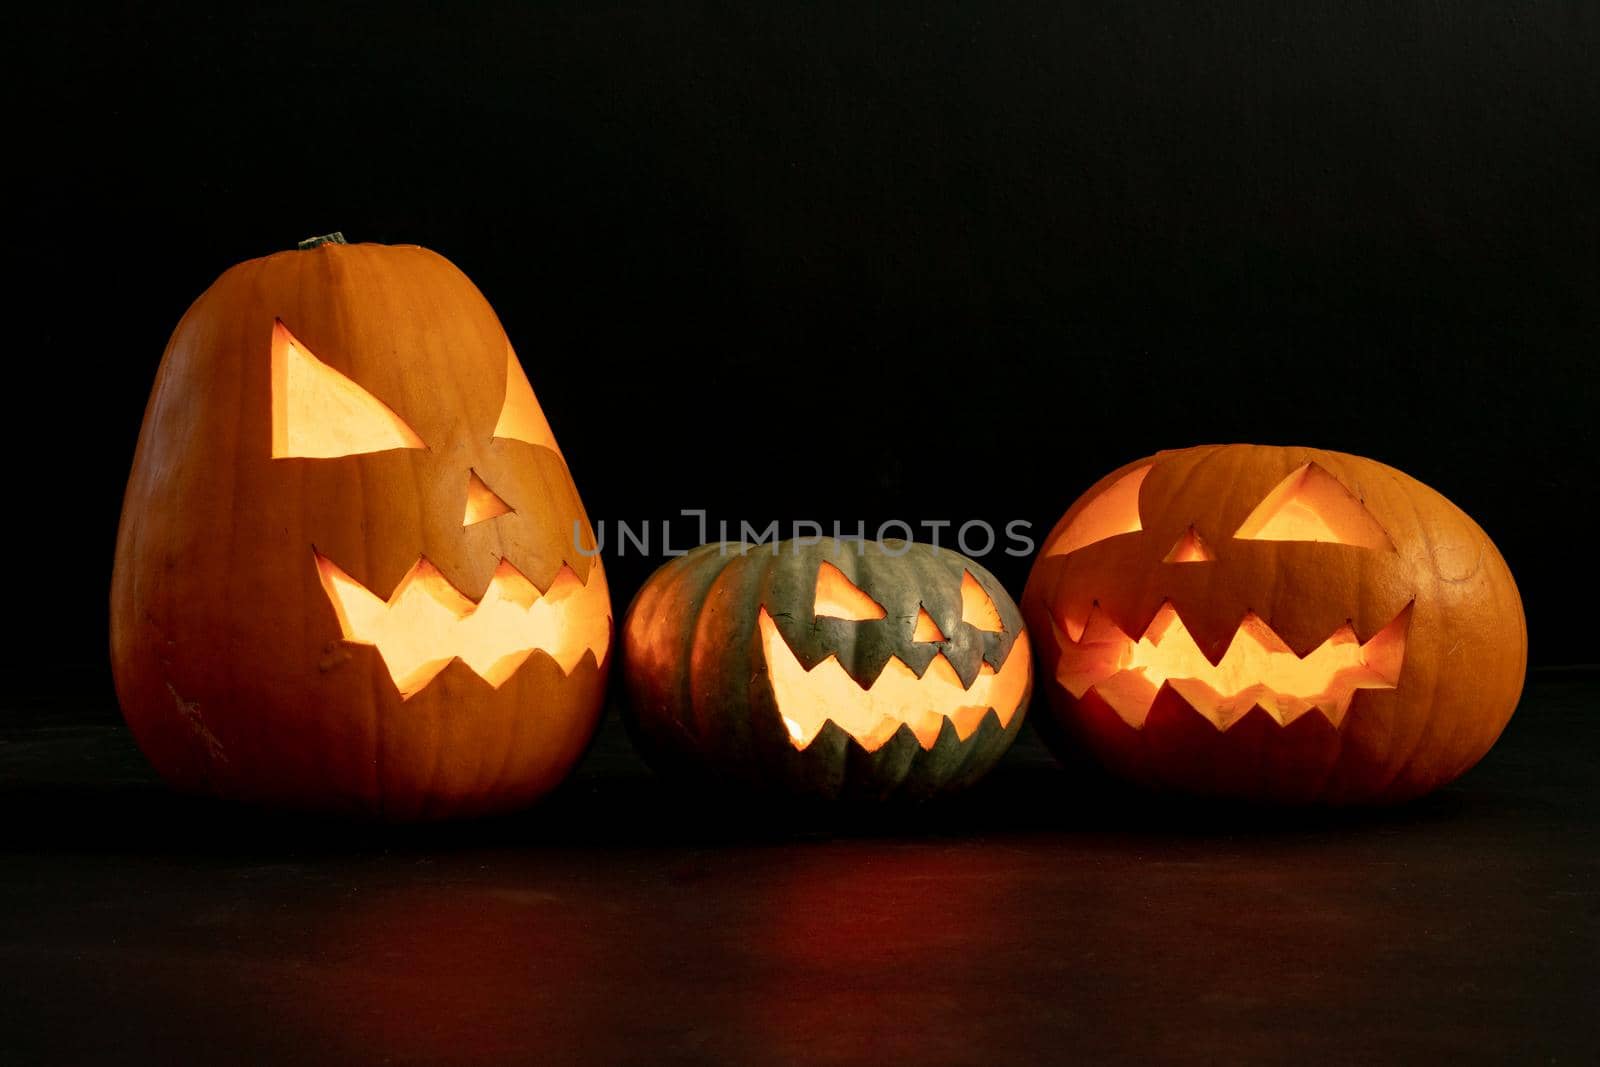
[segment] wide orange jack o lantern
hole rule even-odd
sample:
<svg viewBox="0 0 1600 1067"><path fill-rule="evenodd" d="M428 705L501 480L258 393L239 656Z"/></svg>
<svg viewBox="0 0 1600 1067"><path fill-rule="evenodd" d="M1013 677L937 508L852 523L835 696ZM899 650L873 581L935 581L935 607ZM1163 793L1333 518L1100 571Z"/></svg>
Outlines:
<svg viewBox="0 0 1600 1067"><path fill-rule="evenodd" d="M1165 452L1131 464L1105 478L1076 502L1046 538L1025 590L1022 608L1035 637L1052 714L1038 717L1044 736L1064 754L1083 745L1112 771L1144 784L1206 794L1289 802L1378 803L1411 799L1459 776L1487 753L1516 707L1525 673L1526 631L1520 599L1506 564L1483 530L1440 494L1395 469L1361 457L1307 448L1224 446Z"/></svg>
<svg viewBox="0 0 1600 1067"><path fill-rule="evenodd" d="M709 544L668 563L647 581L630 607L623 627L624 673L630 696L625 722L648 761L668 774L729 782L798 796L919 799L976 781L1005 753L1021 726L1031 685L1030 649L1020 613L992 575L952 550L899 541L863 542L824 539L771 545Z"/></svg>
<svg viewBox="0 0 1600 1067"><path fill-rule="evenodd" d="M416 246L344 245L341 239L244 263L226 272L189 308L168 345L145 416L124 504L112 588L112 656L118 695L137 742L161 774L177 787L270 804L411 819L483 813L520 807L557 785L581 755L599 718L611 640L610 599L587 519L562 455L496 315L472 283L444 258Z"/></svg>

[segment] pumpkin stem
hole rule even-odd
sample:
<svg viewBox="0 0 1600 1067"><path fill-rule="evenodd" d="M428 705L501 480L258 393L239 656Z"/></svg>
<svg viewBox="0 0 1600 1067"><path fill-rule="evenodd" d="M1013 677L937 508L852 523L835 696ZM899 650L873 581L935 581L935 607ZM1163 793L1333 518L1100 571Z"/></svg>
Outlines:
<svg viewBox="0 0 1600 1067"><path fill-rule="evenodd" d="M312 237L299 241L296 247L300 250L306 250L326 244L348 244L341 231L335 231L328 234Z"/></svg>

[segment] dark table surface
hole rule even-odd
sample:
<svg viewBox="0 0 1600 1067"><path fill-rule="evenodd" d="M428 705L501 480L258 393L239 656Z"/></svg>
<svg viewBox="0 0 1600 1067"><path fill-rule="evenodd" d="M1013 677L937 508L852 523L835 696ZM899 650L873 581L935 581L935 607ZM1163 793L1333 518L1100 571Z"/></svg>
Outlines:
<svg viewBox="0 0 1600 1067"><path fill-rule="evenodd" d="M992 777L961 800L908 813L784 816L743 805L677 798L637 763L613 717L571 783L533 812L485 823L401 830L268 816L168 795L118 725L45 705L0 714L0 788L7 818L0 858L0 1062L318 1062L957 1063L1085 1060L1595 1063L1600 1057L1600 772L1600 678L1580 673L1534 676L1520 710L1492 755L1456 785L1397 811L1268 813L1148 797L1063 772L1028 733Z"/></svg>

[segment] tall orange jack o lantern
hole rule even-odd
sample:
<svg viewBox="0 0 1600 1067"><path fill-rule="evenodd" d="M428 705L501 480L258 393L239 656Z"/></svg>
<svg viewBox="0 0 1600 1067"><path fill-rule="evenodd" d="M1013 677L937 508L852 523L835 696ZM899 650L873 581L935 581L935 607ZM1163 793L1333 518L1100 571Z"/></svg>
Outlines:
<svg viewBox="0 0 1600 1067"><path fill-rule="evenodd" d="M446 259L417 246L346 245L338 239L248 262L228 270L189 309L169 342L144 419L122 514L112 589L112 660L119 698L137 742L161 774L177 787L262 803L410 819L483 813L522 806L555 786L579 758L598 721L611 642L609 592L569 470L499 321L476 287Z"/></svg>
<svg viewBox="0 0 1600 1067"><path fill-rule="evenodd" d="M1117 470L1080 497L1046 538L1025 590L1023 609L1036 643L1052 713L1037 720L1055 746L1084 746L1115 772L1149 785L1233 797L1299 802L1362 803L1398 801L1424 793L1462 774L1487 752L1516 708L1526 663L1526 631L1520 599L1506 564L1483 530L1440 494L1397 470L1361 457L1307 448L1227 446L1164 452Z"/></svg>

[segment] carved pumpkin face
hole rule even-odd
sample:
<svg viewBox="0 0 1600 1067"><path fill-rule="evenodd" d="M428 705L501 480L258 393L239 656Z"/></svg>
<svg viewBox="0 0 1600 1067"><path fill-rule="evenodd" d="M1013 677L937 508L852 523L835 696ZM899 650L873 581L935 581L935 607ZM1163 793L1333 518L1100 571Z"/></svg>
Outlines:
<svg viewBox="0 0 1600 1067"><path fill-rule="evenodd" d="M124 507L113 588L113 661L124 710L143 748L162 773L181 786L294 806L375 811L393 819L500 810L526 802L556 784L581 752L597 720L610 641L609 601L600 561L573 548L593 539L563 458L508 340L481 294L449 262L421 248L331 244L246 263L228 272L190 308L167 349L147 414Z"/></svg>
<svg viewBox="0 0 1600 1067"><path fill-rule="evenodd" d="M1504 561L1476 524L1433 490L1373 460L1311 449L1229 445L1163 453L1121 469L1084 494L1046 538L1024 594L1024 609L1039 639L1061 745L1073 736L1113 769L1141 782L1203 792L1265 799L1370 802L1413 797L1461 774L1489 749L1515 707L1525 668L1526 636L1520 601Z"/></svg>
<svg viewBox="0 0 1600 1067"><path fill-rule="evenodd" d="M989 573L955 552L902 542L842 542L829 539L813 546L791 541L777 546L707 545L667 564L641 589L624 624L625 672L632 698L628 722L647 757L661 769L694 771L751 784L822 795L920 796L976 779L1008 748L1022 720L1031 681L1031 654L1019 612Z"/></svg>

